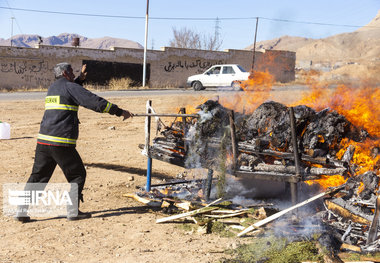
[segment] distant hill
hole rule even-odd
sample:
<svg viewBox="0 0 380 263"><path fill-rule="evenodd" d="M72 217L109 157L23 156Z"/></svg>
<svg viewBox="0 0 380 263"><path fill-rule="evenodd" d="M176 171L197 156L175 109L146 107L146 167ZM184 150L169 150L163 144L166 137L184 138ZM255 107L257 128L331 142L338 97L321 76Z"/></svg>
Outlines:
<svg viewBox="0 0 380 263"><path fill-rule="evenodd" d="M138 43L130 40L124 39L114 38L110 37L96 38L91 39L77 34L63 33L57 36L41 37L43 46L44 45L72 46L72 39L78 37L80 40L80 47L84 48L103 49L109 49L113 46L116 47L133 48L142 49L143 47ZM12 41L12 45L19 47L35 47L36 44L38 44L40 40L38 35L27 35L19 35L13 36ZM10 39L0 39L0 46L10 46Z"/></svg>
<svg viewBox="0 0 380 263"><path fill-rule="evenodd" d="M380 54L380 10L375 18L367 25L353 32L340 34L321 39L303 38L301 37L285 36L271 40L261 41L256 43L256 50L265 49L284 50L295 51L296 53L297 65L302 67L303 64L310 65L310 62L315 63L326 63L332 65L338 64L369 63L379 60ZM244 49L253 50L253 44Z"/></svg>
<svg viewBox="0 0 380 263"><path fill-rule="evenodd" d="M256 50L261 50L263 51L264 49L271 50L278 50L297 51L297 49L306 45L314 41L314 39L308 38L299 37L287 36L287 35L276 39L261 41L256 43ZM254 45L253 44L249 46L244 49L253 50Z"/></svg>

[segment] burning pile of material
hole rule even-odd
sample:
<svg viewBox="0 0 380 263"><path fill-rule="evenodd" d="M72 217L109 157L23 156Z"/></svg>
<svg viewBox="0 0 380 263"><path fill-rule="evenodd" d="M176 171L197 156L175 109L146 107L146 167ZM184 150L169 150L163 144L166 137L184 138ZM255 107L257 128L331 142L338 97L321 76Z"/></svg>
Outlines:
<svg viewBox="0 0 380 263"><path fill-rule="evenodd" d="M269 96L254 92L252 97L246 92L232 103L223 98L218 101L209 100L197 107L199 118L195 120L174 122L161 133L162 136L156 137L150 150L151 157L187 168L205 168L229 173L238 177L243 176L268 180L295 183L301 182L318 185L323 189L338 186L338 190L323 202L326 209L318 214L323 222L331 227L330 233L351 250L369 252L380 251L380 240L377 240L378 222L380 215L379 178L380 157L379 153L380 145L380 110L378 106L380 97L380 89L366 88L348 88L342 85L332 90L313 88L312 92L301 101L292 107L276 102L267 100ZM297 156L298 152L299 165L297 167Z"/></svg>
<svg viewBox="0 0 380 263"><path fill-rule="evenodd" d="M187 168L209 168L218 170L220 166L226 165L229 172L233 174L240 170L244 171L259 172L263 175L277 173L290 174L295 173L293 149L291 134L289 108L277 102L264 102L250 115L235 113L233 124L237 132L232 137L230 111L215 101L210 100L198 106L200 118L195 122L187 123L183 130L183 122L178 122L161 133L165 136L155 138L152 149L171 162ZM350 164L354 151L353 147L348 148L343 156L338 155L344 147L341 142L351 141L359 143L367 139L370 135L364 129L356 127L343 116L330 109L324 109L318 112L311 108L304 105L294 107L296 134L296 140L302 162L301 168L303 180L320 179L325 175L353 176L360 168ZM235 136L238 151L233 171L231 167L233 146L232 140ZM340 183L345 182L342 177Z"/></svg>

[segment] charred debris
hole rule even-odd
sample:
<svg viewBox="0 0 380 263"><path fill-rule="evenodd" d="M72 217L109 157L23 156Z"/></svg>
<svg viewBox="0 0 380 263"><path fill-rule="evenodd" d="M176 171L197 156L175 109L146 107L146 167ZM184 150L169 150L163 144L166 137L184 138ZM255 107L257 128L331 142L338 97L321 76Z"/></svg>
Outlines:
<svg viewBox="0 0 380 263"><path fill-rule="evenodd" d="M254 178L297 183L322 179L338 175L345 179L345 183L335 188L329 188L305 201L282 211L271 208L272 204L263 202L255 207L244 207L229 203L228 207L204 203L204 180L182 181L158 185L151 192L130 196L144 203L155 202L155 206L163 206L166 210L176 208L187 212L157 220L158 223L181 219L187 219L199 224L199 217L215 220L226 220L237 216L238 220L229 220L229 226L234 225L239 232L238 236L260 233L269 224L289 236L296 236L300 234L299 228L310 228L327 233L330 239L338 242L341 249L359 252L380 252L380 239L378 239L378 223L380 215L379 180L379 161L375 164L371 170L359 173L361 167L352 162L356 146L340 144L343 140L355 142L376 141L367 131L350 123L345 117L330 109L318 111L304 105L292 107L295 123L295 143L292 138L292 133L290 108L280 103L271 101L263 103L251 114L233 112L211 99L197 107L199 119L177 119L169 126L165 126L153 140L153 144L149 148L149 155L153 158L186 168L205 168L233 175L238 177L242 175ZM294 211L298 211L299 216L306 211L309 214L301 216L312 219L313 223L297 220L299 224L294 224ZM368 157L378 161L379 145L374 144ZM314 210L295 210L315 200L320 200L313 206ZM243 218L253 218L260 221L248 226L242 224ZM284 220L275 223L275 219L285 216L286 227L282 226ZM298 168L296 162L295 147L298 154L300 163ZM345 153L338 158L338 151Z"/></svg>

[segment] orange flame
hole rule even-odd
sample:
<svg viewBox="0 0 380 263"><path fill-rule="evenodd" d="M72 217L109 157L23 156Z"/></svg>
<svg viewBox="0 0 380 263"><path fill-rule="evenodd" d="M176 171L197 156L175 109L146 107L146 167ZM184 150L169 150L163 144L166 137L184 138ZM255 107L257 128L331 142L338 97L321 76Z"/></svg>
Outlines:
<svg viewBox="0 0 380 263"><path fill-rule="evenodd" d="M352 163L357 165L358 169L357 174L361 174L367 171L375 171L379 176L379 171L377 168L378 164L380 161L380 155L376 156L372 155L371 151L379 142L369 139L368 139L361 143L356 142L349 140L346 138L340 142L340 146L341 144L340 150L337 154L337 156L340 160L350 144L355 147L355 151L353 157L351 161Z"/></svg>
<svg viewBox="0 0 380 263"><path fill-rule="evenodd" d="M232 96L225 97L221 97L219 101L224 107L231 109L238 112L243 112L247 114L252 113L256 108L270 97L270 92L272 87L274 83L274 78L271 74L267 72L251 71L248 80L241 83L241 86L245 93L238 92Z"/></svg>
<svg viewBox="0 0 380 263"><path fill-rule="evenodd" d="M351 163L357 165L356 174L361 174L367 171L375 171L379 176L379 170L377 167L380 161L380 156L371 156L371 149L376 146L379 147L380 127L380 107L378 107L380 100L380 89L371 87L366 83L359 87L349 87L345 85L340 85L332 90L325 84L318 83L311 86L310 92L306 93L301 101L297 102L296 105L300 104L304 104L317 110L321 110L328 107L345 116L347 120L357 127L360 127L368 131L371 136L378 137L375 139L368 139L364 142L360 143L345 139L340 142L340 150L337 154L337 158L341 159L347 148L351 145L355 147L355 151ZM328 178L317 180L322 186L330 184Z"/></svg>
<svg viewBox="0 0 380 263"><path fill-rule="evenodd" d="M341 85L333 90L328 89L327 85L320 84L311 86L311 92L304 94L304 98L296 104L304 104L318 110L328 107L345 116L353 124L358 127L364 127L371 135L380 137L380 107L378 107L380 100L380 89L366 86L362 87L348 87L345 85Z"/></svg>
<svg viewBox="0 0 380 263"><path fill-rule="evenodd" d="M318 184L323 188L325 189L329 187L333 187L342 185L343 184L348 180L343 177L344 176L338 175L331 175L327 176L322 174L321 179L305 181L305 183L309 185Z"/></svg>
<svg viewBox="0 0 380 263"><path fill-rule="evenodd" d="M232 152L227 152L226 155L226 159L225 164L226 166L230 166L232 165L234 161L234 157Z"/></svg>
<svg viewBox="0 0 380 263"><path fill-rule="evenodd" d="M184 155L184 152L174 149L170 148L171 149L167 149L169 150L180 155Z"/></svg>
<svg viewBox="0 0 380 263"><path fill-rule="evenodd" d="M322 134L321 136L320 134L316 137L318 137L318 142L323 143L325 142L325 140Z"/></svg>
<svg viewBox="0 0 380 263"><path fill-rule="evenodd" d="M357 192L358 196L364 189L364 185L363 182L360 182L360 184L358 188Z"/></svg>

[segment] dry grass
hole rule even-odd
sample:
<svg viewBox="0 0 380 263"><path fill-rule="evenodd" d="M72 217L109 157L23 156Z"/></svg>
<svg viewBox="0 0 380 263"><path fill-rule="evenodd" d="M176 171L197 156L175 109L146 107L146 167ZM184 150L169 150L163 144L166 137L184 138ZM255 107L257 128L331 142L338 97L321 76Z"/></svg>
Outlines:
<svg viewBox="0 0 380 263"><path fill-rule="evenodd" d="M48 87L39 86L37 87L27 87L23 86L19 87L14 87L7 85L0 85L0 92L22 92L31 91L29 92L36 91L47 91Z"/></svg>
<svg viewBox="0 0 380 263"><path fill-rule="evenodd" d="M107 85L87 84L85 82L84 86L86 89L93 90L121 90L134 89L138 89L141 87L135 85L137 84L134 81L129 78L119 78L121 79L116 78L112 78L108 83Z"/></svg>
<svg viewBox="0 0 380 263"><path fill-rule="evenodd" d="M129 89L135 86L135 84L133 80L129 78L123 78L119 79L113 78L109 81L108 85L108 89L113 90Z"/></svg>

